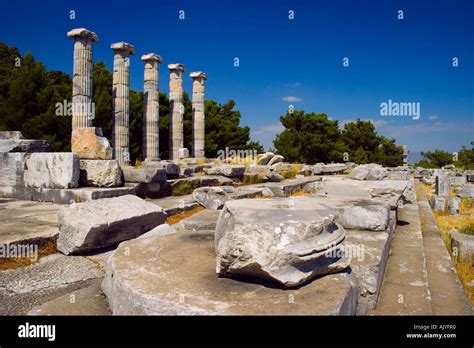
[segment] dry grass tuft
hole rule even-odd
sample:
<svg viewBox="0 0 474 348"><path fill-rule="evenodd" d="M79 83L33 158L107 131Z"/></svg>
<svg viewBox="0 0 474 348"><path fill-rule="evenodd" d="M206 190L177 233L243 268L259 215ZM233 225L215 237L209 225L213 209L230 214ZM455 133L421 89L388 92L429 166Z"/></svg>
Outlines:
<svg viewBox="0 0 474 348"><path fill-rule="evenodd" d="M298 190L292 193L291 196L311 196L313 193L305 191L303 189L299 189L301 190Z"/></svg>
<svg viewBox="0 0 474 348"><path fill-rule="evenodd" d="M167 224L172 225L177 223L184 219L193 215L201 211L205 210L205 208L201 206L197 206L197 207L190 210L186 210L174 215L168 216L164 223Z"/></svg>
<svg viewBox="0 0 474 348"><path fill-rule="evenodd" d="M278 174L282 175L285 179L291 179L295 178L297 174L301 171L302 167L300 164L292 164L289 168L285 166L279 170L278 169Z"/></svg>
<svg viewBox="0 0 474 348"><path fill-rule="evenodd" d="M0 258L0 270L12 269L27 266L36 263L39 259L43 257L57 252L56 243L56 239L46 241L43 245L38 246L38 255L37 259L27 258Z"/></svg>
<svg viewBox="0 0 474 348"><path fill-rule="evenodd" d="M254 199L261 199L274 198L271 196L260 194L258 195L257 195L253 197L250 198Z"/></svg>

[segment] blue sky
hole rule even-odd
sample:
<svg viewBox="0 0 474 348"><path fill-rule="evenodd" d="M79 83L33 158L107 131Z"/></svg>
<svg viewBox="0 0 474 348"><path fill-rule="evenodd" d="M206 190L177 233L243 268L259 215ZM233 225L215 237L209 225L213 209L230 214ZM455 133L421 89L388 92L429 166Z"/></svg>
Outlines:
<svg viewBox="0 0 474 348"><path fill-rule="evenodd" d="M407 144L412 152L442 148L454 152L474 139L474 1L448 0L345 0L281 1L191 0L88 1L43 0L39 1L13 1L0 5L0 40L19 48L22 54L30 51L49 68L72 73L73 43L66 38L66 32L72 28L85 27L97 33L100 41L94 46L94 60L103 60L112 69L113 57L110 43L123 40L135 45L138 54L131 59L131 84L133 89L141 90L143 82L143 63L139 60L142 54L155 51L165 59L160 71L160 90L168 92L169 77L166 64L180 62L186 66L184 89L191 92L190 71L203 70L209 75L205 97L223 102L233 98L242 114L242 124L250 125L252 137L269 147L277 132L282 130L279 120L291 104L308 112L323 112L342 122L360 118L373 120L380 134L397 138L399 144ZM418 121L408 117L380 116L380 103L388 100L420 103L421 116ZM398 10L404 10L404 20L397 20ZM453 57L459 58L459 67L452 67ZM179 20L179 10L185 10L185 20ZM77 13L74 21L69 18L70 9ZM349 58L349 67L343 67L343 57ZM240 67L234 67L234 57L239 57ZM294 11L294 20L287 18L290 10Z"/></svg>

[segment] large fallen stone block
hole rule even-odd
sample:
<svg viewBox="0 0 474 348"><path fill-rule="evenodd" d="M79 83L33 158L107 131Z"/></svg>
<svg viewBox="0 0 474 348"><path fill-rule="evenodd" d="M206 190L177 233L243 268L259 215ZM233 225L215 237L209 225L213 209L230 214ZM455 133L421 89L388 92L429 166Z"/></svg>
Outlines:
<svg viewBox="0 0 474 348"><path fill-rule="evenodd" d="M310 197L294 197L290 200L286 199L249 199L235 200L226 202L218 220L215 233L216 261L216 272L222 276L250 276L273 280L286 287L293 287L303 284L316 276L340 271L346 268L350 262L350 258L344 254L345 229L335 221L335 211L320 204Z"/></svg>
<svg viewBox="0 0 474 348"><path fill-rule="evenodd" d="M177 164L172 161L165 160L161 161L155 161L145 160L142 164L142 168L149 169L164 169L168 178L177 178L180 174L180 168Z"/></svg>
<svg viewBox="0 0 474 348"><path fill-rule="evenodd" d="M124 165L122 168L124 179L127 182L142 183L157 183L166 181L167 178L166 169L162 167L145 166L139 167L135 167Z"/></svg>
<svg viewBox="0 0 474 348"><path fill-rule="evenodd" d="M278 197L287 197L293 193L297 191L302 190L309 184L313 182L320 181L323 179L320 177L304 177L300 179L292 179L286 180L282 182L277 182L267 183L263 184L264 190L263 194L267 196Z"/></svg>
<svg viewBox="0 0 474 348"><path fill-rule="evenodd" d="M448 196L444 196L432 195L429 202L432 209L437 212L445 212L447 207L447 202Z"/></svg>
<svg viewBox="0 0 474 348"><path fill-rule="evenodd" d="M284 158L284 157L280 155L277 155L273 156L267 164L269 166L271 166L275 164L283 162Z"/></svg>
<svg viewBox="0 0 474 348"><path fill-rule="evenodd" d="M65 254L80 253L97 249L116 244L122 241L135 238L161 224L165 221L167 215L161 207L132 195L118 197L74 204L60 209L58 213L59 236L57 244L58 250Z"/></svg>
<svg viewBox="0 0 474 348"><path fill-rule="evenodd" d="M81 159L97 159L108 160L112 159L112 148L107 139L103 136L101 128L93 127L89 127L85 128L78 128L73 130L71 136L71 146L72 152L77 153Z"/></svg>
<svg viewBox="0 0 474 348"><path fill-rule="evenodd" d="M336 221L347 229L356 229L374 231L384 231L387 229L390 219L390 206L362 200L361 202L343 204L345 205L341 208L337 208L338 212Z"/></svg>
<svg viewBox="0 0 474 348"><path fill-rule="evenodd" d="M24 138L20 131L0 131L0 140L15 139L13 140L24 139Z"/></svg>
<svg viewBox="0 0 474 348"><path fill-rule="evenodd" d="M267 153L257 155L257 164L260 165L267 165L270 160L275 156L275 154L271 152L265 152Z"/></svg>
<svg viewBox="0 0 474 348"><path fill-rule="evenodd" d="M427 185L431 185L435 184L435 177L422 177L422 182Z"/></svg>
<svg viewBox="0 0 474 348"><path fill-rule="evenodd" d="M474 185L472 184L468 184L459 189L456 194L458 197L465 198L470 198L474 197Z"/></svg>
<svg viewBox="0 0 474 348"><path fill-rule="evenodd" d="M193 191L193 198L200 204L206 208L214 210L221 209L226 201L230 200L229 193L234 193L236 189L232 186L219 186L217 187L202 187L198 188Z"/></svg>
<svg viewBox="0 0 474 348"><path fill-rule="evenodd" d="M80 186L107 187L118 187L123 185L122 172L117 160L80 160Z"/></svg>
<svg viewBox="0 0 474 348"><path fill-rule="evenodd" d="M114 315L354 315L356 311L357 295L357 287L353 275L345 272L327 275L296 289L288 289L276 286L272 282L262 280L258 282L241 279L218 277L215 273L214 231L184 231L165 235L151 236L147 233L141 237L121 243L109 260L102 288L108 299L110 307Z"/></svg>
<svg viewBox="0 0 474 348"><path fill-rule="evenodd" d="M448 196L450 193L450 178L443 175L437 175L436 178L435 187L435 191L437 195L442 196Z"/></svg>
<svg viewBox="0 0 474 348"><path fill-rule="evenodd" d="M220 175L228 177L239 177L243 175L245 171L245 166L241 165L222 164L224 165L220 165L209 168L204 168L204 172L209 175Z"/></svg>
<svg viewBox="0 0 474 348"><path fill-rule="evenodd" d="M329 164L319 163L313 166L313 174L317 175L326 174L339 174L344 172L347 168L347 166L343 163L333 163Z"/></svg>
<svg viewBox="0 0 474 348"><path fill-rule="evenodd" d="M459 215L459 212L461 200L459 197L449 197L447 201L447 203L448 213L451 215Z"/></svg>
<svg viewBox="0 0 474 348"><path fill-rule="evenodd" d="M23 178L24 174L24 166L26 159L28 155L25 153L0 153L0 186L23 186L24 182Z"/></svg>
<svg viewBox="0 0 474 348"><path fill-rule="evenodd" d="M14 153L23 152L29 153L40 152L53 152L53 146L51 142L43 140L21 139L0 139L0 152L16 152Z"/></svg>
<svg viewBox="0 0 474 348"><path fill-rule="evenodd" d="M470 260L473 267L474 265L474 236L462 233L454 229L450 231L451 240L450 245L451 249L451 253L458 261L465 260Z"/></svg>
<svg viewBox="0 0 474 348"><path fill-rule="evenodd" d="M25 160L24 182L26 187L45 188L74 188L78 187L80 172L80 164L79 155L72 153L61 153L33 153Z"/></svg>
<svg viewBox="0 0 474 348"><path fill-rule="evenodd" d="M455 186L461 186L466 184L466 176L457 176L453 177L449 177L450 185Z"/></svg>
<svg viewBox="0 0 474 348"><path fill-rule="evenodd" d="M354 168L348 177L355 180L382 180L387 174L387 170L380 165L373 163L370 164L360 165ZM392 179L397 179L396 177Z"/></svg>
<svg viewBox="0 0 474 348"><path fill-rule="evenodd" d="M66 189L56 188L40 188L20 186L0 186L0 197L13 198L23 200L45 202L51 202L61 204L68 204L100 199L109 198L132 194L137 195L137 184L127 184L127 186L121 187L83 187Z"/></svg>
<svg viewBox="0 0 474 348"><path fill-rule="evenodd" d="M199 231L204 230L211 231L215 230L220 212L220 211L216 210L212 210L206 209L195 214L180 221L179 224L184 230L193 231Z"/></svg>

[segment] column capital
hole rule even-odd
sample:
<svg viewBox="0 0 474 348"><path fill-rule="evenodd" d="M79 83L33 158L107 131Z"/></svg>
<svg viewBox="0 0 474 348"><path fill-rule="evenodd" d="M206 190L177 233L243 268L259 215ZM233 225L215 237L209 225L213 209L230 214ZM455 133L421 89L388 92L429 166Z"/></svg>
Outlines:
<svg viewBox="0 0 474 348"><path fill-rule="evenodd" d="M163 61L161 56L157 54L153 53L149 53L141 56L141 60L145 62L152 61L156 62L159 64L161 64Z"/></svg>
<svg viewBox="0 0 474 348"><path fill-rule="evenodd" d="M122 51L127 52L130 54L136 54L135 49L133 45L122 41L120 42L112 43L110 47L115 51L113 52Z"/></svg>
<svg viewBox="0 0 474 348"><path fill-rule="evenodd" d="M180 70L178 71L184 72L185 70L185 68L183 64L177 63L175 64L170 64L168 65L168 69L171 71L176 70Z"/></svg>
<svg viewBox="0 0 474 348"><path fill-rule="evenodd" d="M191 72L189 76L194 79L196 79L200 78L204 80L207 80L208 77L207 74L201 71L196 71L198 72Z"/></svg>
<svg viewBox="0 0 474 348"><path fill-rule="evenodd" d="M88 38L93 42L97 42L99 39L96 33L84 28L75 28L77 29L73 29L66 33L68 38L73 38L75 39L79 37Z"/></svg>

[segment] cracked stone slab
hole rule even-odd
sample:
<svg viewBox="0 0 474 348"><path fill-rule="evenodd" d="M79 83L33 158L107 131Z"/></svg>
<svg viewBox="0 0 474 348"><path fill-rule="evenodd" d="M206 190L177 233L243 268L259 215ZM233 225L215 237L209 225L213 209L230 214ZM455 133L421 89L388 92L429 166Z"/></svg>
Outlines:
<svg viewBox="0 0 474 348"><path fill-rule="evenodd" d="M121 243L109 261L107 272L102 287L108 298L112 312L116 315L303 315L354 315L356 310L357 293L355 281L350 274L344 273L328 275L314 280L303 287L287 290L265 282L261 282L254 279L238 280L218 277L215 272L214 232L210 231L185 231L163 236L137 239ZM124 253L126 247L129 253Z"/></svg>
<svg viewBox="0 0 474 348"><path fill-rule="evenodd" d="M90 285L92 280L103 277L104 272L97 263L80 256L65 256L61 254L53 254L42 258L36 263L28 266L12 269L0 271L0 304L0 314L5 315L25 314L34 306L79 288Z"/></svg>

